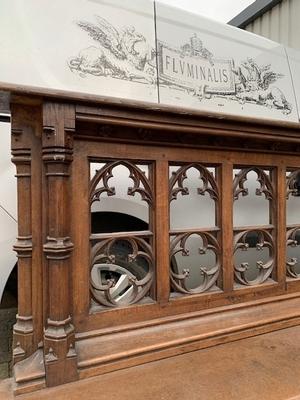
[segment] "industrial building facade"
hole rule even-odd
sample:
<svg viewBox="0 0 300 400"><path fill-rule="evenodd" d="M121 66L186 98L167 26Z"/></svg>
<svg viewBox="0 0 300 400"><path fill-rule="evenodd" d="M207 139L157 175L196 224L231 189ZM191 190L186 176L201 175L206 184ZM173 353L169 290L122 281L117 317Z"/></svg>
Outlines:
<svg viewBox="0 0 300 400"><path fill-rule="evenodd" d="M299 22L300 14L300 4L299 0L257 0L230 21L229 24L245 30L265 37L289 47L300 50L300 43L299 39L300 35L300 26Z"/></svg>

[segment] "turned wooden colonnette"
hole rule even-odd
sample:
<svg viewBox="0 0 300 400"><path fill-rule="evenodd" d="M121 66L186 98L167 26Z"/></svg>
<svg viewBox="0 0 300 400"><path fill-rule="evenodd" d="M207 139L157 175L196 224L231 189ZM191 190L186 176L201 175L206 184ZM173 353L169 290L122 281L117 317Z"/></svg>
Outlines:
<svg viewBox="0 0 300 400"><path fill-rule="evenodd" d="M167 107L94 98L23 92L11 96L12 126L12 159L16 166L18 186L18 218L19 232L15 247L19 261L19 304L17 322L14 328L14 370L17 394L47 386L52 386L249 336L298 324L300 320L300 280L291 263L286 263L287 241L294 241L299 226L286 226L286 197L295 192L297 176L300 170L300 132L298 124L223 118ZM118 164L130 172L132 184L127 194L140 196L149 209L149 229L140 231L92 233L91 228L91 205L103 195L113 196L115 192L109 180ZM176 201L177 195L188 194L183 182L190 167L196 169L203 178L199 194L209 193L215 205L215 227L170 229L170 201ZM93 267L98 264L119 264L113 247L121 240L130 248L129 261L138 264L141 257L147 265L145 276L129 276L130 294L124 302L117 303L111 294L114 286L112 275L102 285L93 282ZM233 202L242 194L246 194L244 184L249 171L255 171L260 183L259 194L267 198L270 210L268 225L233 227ZM189 271L175 271L172 261L176 252L186 256L185 241L192 235L198 235L203 243L200 254L209 249L214 252L216 263L209 271L203 269L204 280L193 291L186 283ZM269 247L269 260L261 266L255 281L248 279L242 267L234 265L234 252L239 248L247 249L247 234L257 231L258 247ZM92 163L102 164L92 177L90 172ZM173 174L168 173L171 165L177 168ZM241 171L234 177L233 170L237 168ZM147 173L143 172L143 166L147 166Z"/></svg>

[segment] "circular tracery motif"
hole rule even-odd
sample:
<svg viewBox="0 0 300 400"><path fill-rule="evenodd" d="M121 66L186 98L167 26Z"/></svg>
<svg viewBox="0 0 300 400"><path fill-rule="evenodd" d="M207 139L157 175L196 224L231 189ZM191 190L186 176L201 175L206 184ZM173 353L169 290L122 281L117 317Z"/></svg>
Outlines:
<svg viewBox="0 0 300 400"><path fill-rule="evenodd" d="M94 300L101 305L109 307L116 307L128 305L136 303L147 295L151 287L153 279L153 256L151 247L145 240L135 237L133 238L111 239L104 240L92 247L91 274L91 290ZM128 248L124 250L124 244Z"/></svg>

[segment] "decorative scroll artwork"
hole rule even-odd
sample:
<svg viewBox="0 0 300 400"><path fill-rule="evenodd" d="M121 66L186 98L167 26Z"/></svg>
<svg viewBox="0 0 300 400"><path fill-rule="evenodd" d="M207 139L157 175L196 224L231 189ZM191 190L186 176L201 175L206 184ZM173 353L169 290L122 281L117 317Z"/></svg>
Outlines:
<svg viewBox="0 0 300 400"><path fill-rule="evenodd" d="M90 37L94 39L97 46L91 46L80 50L77 56L71 57L67 63L72 72L79 72L82 78L89 74L97 76L102 76L131 81L141 82L145 84L156 84L156 66L155 51L147 41L145 37L141 32L137 32L134 26L126 26L119 30L114 27L111 23L98 15L95 15L95 22L83 21L77 21L76 24L87 33Z"/></svg>
<svg viewBox="0 0 300 400"><path fill-rule="evenodd" d="M284 94L278 87L274 86L279 79L283 78L283 74L273 71L271 64L263 65L259 65L254 59L249 57L240 63L236 63L233 58L223 59L214 56L204 45L200 37L195 32L191 37L189 43L182 44L180 47L176 48L159 41L159 78L160 84L181 90L184 90L192 96L196 96L199 101L206 99L211 99L215 96L227 98L232 101L237 101L241 104L250 103L271 108L280 109L284 113L288 114L292 111L292 106L287 100Z"/></svg>
<svg viewBox="0 0 300 400"><path fill-rule="evenodd" d="M287 231L286 235L287 241L287 249L286 272L288 277L292 279L299 279L300 277L299 252L300 254L300 226L299 205L300 205L298 197L300 196L300 170L299 169L295 170L289 171L288 170L286 179L287 185L287 216L291 221L287 221ZM292 220L293 224L289 223L291 222Z"/></svg>
<svg viewBox="0 0 300 400"><path fill-rule="evenodd" d="M33 0L26 0L26 7L14 1L4 0L0 28L1 45L0 82L2 90L10 92L10 88L58 94L73 97L76 92L79 96L95 96L109 98L115 103L118 99L125 102L140 101L154 104L179 107L231 116L241 116L257 119L265 119L299 123L299 82L298 73L300 62L299 52L286 48L279 44L228 25L206 20L202 17L153 0L137 0L125 2L121 0L69 0L61 1L54 7L51 2L44 3ZM18 28L12 35L6 25L11 19ZM27 60L16 64L15 60ZM55 32L51 21L55 21Z"/></svg>
<svg viewBox="0 0 300 400"><path fill-rule="evenodd" d="M258 285L266 282L273 272L275 259L275 247L273 235L273 227L272 223L273 215L272 211L274 204L274 187L271 178L271 173L259 167L251 167L242 169L235 175L233 183L233 198L237 203L240 197L251 195L251 201L253 204L255 197L264 195L265 199L268 200L269 205L267 209L267 216L268 224L266 228L262 224L252 226L251 220L253 217L252 210L247 209L247 215L250 220L249 226L243 226L246 224L240 224L239 228L234 228L234 273L236 283L243 285L250 286ZM262 213L263 209L259 209L260 204L257 204L256 212L262 219ZM234 209L235 213L240 214L245 210L243 209ZM251 174L251 179L249 179L250 173L256 175L256 182Z"/></svg>
<svg viewBox="0 0 300 400"><path fill-rule="evenodd" d="M106 307L120 307L136 303L147 297L152 286L154 274L154 258L152 246L152 232L150 230L143 232L122 232L92 233L90 238L91 246L91 263L90 288L93 300L96 304ZM153 192L149 177L139 166L129 161L118 160L99 164L100 168L95 170L90 183L90 202L91 208L95 203L100 202L106 197L119 196L119 201L129 201L124 198L122 190L126 189L127 196L140 198L141 202L146 203L145 207L153 207ZM110 183L114 178L118 186L114 186ZM117 209L116 218L119 214Z"/></svg>
<svg viewBox="0 0 300 400"><path fill-rule="evenodd" d="M215 98L222 98L241 105L252 104L270 109L280 110L284 114L291 114L293 107L282 90L277 86L277 82L285 76L270 64L262 64L250 56L238 62L233 57L221 58L211 52L201 38L201 34L194 32L188 42L173 46L157 37L157 50L148 42L144 34L136 29L132 24L117 29L113 23L98 15L94 15L94 21L74 21L79 28L87 33L90 38L94 39L95 45L80 49L77 55L72 56L68 61L68 65L71 71L84 78L90 75L112 78L141 83L145 85L154 85L158 84L158 88L169 87L176 98L176 91L183 92L189 96L196 98L200 104L203 100L211 101ZM157 83L157 71L159 79Z"/></svg>
<svg viewBox="0 0 300 400"><path fill-rule="evenodd" d="M170 234L170 274L171 284L174 292L185 294L193 294L205 292L215 286L220 273L220 248L217 236L218 228L216 228L215 209L213 213L213 228L209 228L201 229L201 220L198 228L190 227L179 229L172 229L173 221L175 215L171 207L170 218L170 223L171 227ZM205 205L201 201L200 196L208 195L208 201L213 202L215 208L219 200L219 192L214 173L214 168L209 169L205 166L198 163L194 163L178 167L172 167L170 179L170 190L169 194L170 202L179 202L182 195L187 197L185 215L191 214L196 221L199 213L205 209ZM180 213L179 209L176 213Z"/></svg>

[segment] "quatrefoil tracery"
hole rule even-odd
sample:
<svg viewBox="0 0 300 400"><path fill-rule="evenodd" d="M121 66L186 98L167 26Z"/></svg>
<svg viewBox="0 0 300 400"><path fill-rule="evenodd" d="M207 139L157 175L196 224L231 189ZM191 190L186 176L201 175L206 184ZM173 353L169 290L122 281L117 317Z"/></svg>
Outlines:
<svg viewBox="0 0 300 400"><path fill-rule="evenodd" d="M249 242L249 237L254 234L257 239L255 246L255 248L258 252L263 250L266 247L269 251L269 258L265 263L261 260L256 261L256 266L258 273L256 278L252 279L248 279L246 273L249 268L249 262L244 262L239 265L234 264L234 272L237 282L243 285L251 286L261 284L265 282L270 276L273 270L274 266L274 256L275 248L273 238L271 233L267 231L262 229L258 229L254 228L240 232L235 236L234 250L234 254L239 250L248 251L250 247Z"/></svg>
<svg viewBox="0 0 300 400"><path fill-rule="evenodd" d="M216 282L220 272L220 247L216 238L209 232L191 232L178 235L172 240L170 249L171 273L171 282L174 289L179 292L186 294L192 294L201 293L210 289ZM199 273L203 276L203 280L201 284L195 288L189 288L188 283L188 278L190 274L190 268L186 267L182 268L182 272L174 271L174 265L176 265L175 256L178 254L188 257L190 253L188 247L187 240L193 235L198 235L201 245L198 249L199 255L205 255L210 251L214 253L215 257L215 264L211 267L198 265Z"/></svg>
<svg viewBox="0 0 300 400"><path fill-rule="evenodd" d="M126 256L118 253L118 243L121 239L113 238L107 239L100 242L93 246L91 254L91 290L94 300L101 305L108 307L118 307L137 303L147 295L152 285L154 273L154 259L151 246L142 238L134 237L125 237L121 240L127 243L131 249ZM140 273L138 278L137 267L138 265L140 270L146 264L146 269Z"/></svg>

